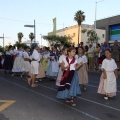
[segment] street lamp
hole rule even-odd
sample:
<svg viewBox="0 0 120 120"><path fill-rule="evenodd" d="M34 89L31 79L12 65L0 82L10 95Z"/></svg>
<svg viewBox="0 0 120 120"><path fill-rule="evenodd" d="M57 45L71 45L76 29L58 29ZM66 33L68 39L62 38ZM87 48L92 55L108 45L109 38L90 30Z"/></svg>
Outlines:
<svg viewBox="0 0 120 120"><path fill-rule="evenodd" d="M42 34L40 34L41 36L41 48L42 46Z"/></svg>
<svg viewBox="0 0 120 120"><path fill-rule="evenodd" d="M95 32L96 30L96 25L97 13L97 4L104 1L105 0L100 0L102 1L96 1L95 4Z"/></svg>
<svg viewBox="0 0 120 120"><path fill-rule="evenodd" d="M36 41L36 30L35 19L34 21L34 25L24 25L24 27L30 27L34 28L34 44Z"/></svg>

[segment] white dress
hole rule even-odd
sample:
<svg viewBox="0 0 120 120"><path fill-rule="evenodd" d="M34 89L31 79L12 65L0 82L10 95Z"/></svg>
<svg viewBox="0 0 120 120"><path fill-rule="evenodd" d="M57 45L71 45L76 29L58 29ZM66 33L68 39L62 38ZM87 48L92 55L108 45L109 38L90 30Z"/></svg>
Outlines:
<svg viewBox="0 0 120 120"><path fill-rule="evenodd" d="M26 72L29 72L31 68L30 69L31 65L30 67L30 63L31 62L27 61L24 60L24 67ZM27 52L24 52L23 55L24 59L26 59L24 58L30 59L30 57Z"/></svg>
<svg viewBox="0 0 120 120"><path fill-rule="evenodd" d="M98 90L98 93L103 94L112 95L110 96L115 96L116 94L117 89L116 82L116 78L114 72L117 68L117 66L114 60L115 59L107 60L109 59L104 59L102 63L102 69L105 69L107 77L106 79L103 79L103 75L102 73L101 79Z"/></svg>
<svg viewBox="0 0 120 120"><path fill-rule="evenodd" d="M16 51L17 57L15 59L13 67L12 72L24 72L25 71L24 64L23 53L22 49L21 51Z"/></svg>
<svg viewBox="0 0 120 120"><path fill-rule="evenodd" d="M40 59L40 55L37 50L34 50L31 56L32 57L30 57L32 62L31 63L31 74L36 74L36 76L39 72L39 65Z"/></svg>

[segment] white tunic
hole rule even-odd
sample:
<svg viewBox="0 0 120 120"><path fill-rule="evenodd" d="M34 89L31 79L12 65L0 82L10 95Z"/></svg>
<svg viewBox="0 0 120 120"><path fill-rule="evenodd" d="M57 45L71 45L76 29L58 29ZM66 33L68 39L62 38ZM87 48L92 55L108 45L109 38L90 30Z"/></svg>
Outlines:
<svg viewBox="0 0 120 120"><path fill-rule="evenodd" d="M117 69L117 66L114 60L114 59L109 60L105 59L104 58L102 65L102 69L105 69L107 77L104 81L104 88L105 92L109 94L110 93L114 93L117 91L116 87L117 89L116 84L116 78L114 72L115 69Z"/></svg>
<svg viewBox="0 0 120 120"><path fill-rule="evenodd" d="M20 51L16 51L17 57L23 57L23 51L22 50Z"/></svg>
<svg viewBox="0 0 120 120"><path fill-rule="evenodd" d="M75 66L78 62L77 63L77 59L74 60L76 61L72 64L70 64L70 71L73 70L75 70ZM66 67L69 65L67 61L66 62L66 58L64 58L63 61L65 65L63 66ZM71 59L67 58L69 59L69 63L73 60ZM65 70L67 70L66 68Z"/></svg>
<svg viewBox="0 0 120 120"><path fill-rule="evenodd" d="M37 50L34 50L30 58L31 58L31 61L33 59L39 62L40 60L40 55Z"/></svg>
<svg viewBox="0 0 120 120"><path fill-rule="evenodd" d="M30 57L27 52L24 52L23 55L24 58L26 58L30 59Z"/></svg>
<svg viewBox="0 0 120 120"><path fill-rule="evenodd" d="M34 49L34 50L30 58L31 58L32 61L33 59L36 60L31 62L31 74L36 74L36 76L39 72L39 67L40 55L37 50Z"/></svg>
<svg viewBox="0 0 120 120"><path fill-rule="evenodd" d="M83 64L88 62L86 55L84 55L80 57L77 55L74 57L77 59L78 63L83 62Z"/></svg>
<svg viewBox="0 0 120 120"><path fill-rule="evenodd" d="M50 54L50 52L44 52L43 54L43 58L49 58Z"/></svg>
<svg viewBox="0 0 120 120"><path fill-rule="evenodd" d="M6 55L13 55L14 54L13 50L8 50L10 51L6 51Z"/></svg>
<svg viewBox="0 0 120 120"><path fill-rule="evenodd" d="M26 72L30 71L31 65L30 67L30 62L28 61L24 61L24 67ZM30 57L27 52L24 52L23 55L24 58L26 58L30 59Z"/></svg>
<svg viewBox="0 0 120 120"><path fill-rule="evenodd" d="M59 59L59 63L62 63L64 58L66 58L66 56L65 55L61 55Z"/></svg>

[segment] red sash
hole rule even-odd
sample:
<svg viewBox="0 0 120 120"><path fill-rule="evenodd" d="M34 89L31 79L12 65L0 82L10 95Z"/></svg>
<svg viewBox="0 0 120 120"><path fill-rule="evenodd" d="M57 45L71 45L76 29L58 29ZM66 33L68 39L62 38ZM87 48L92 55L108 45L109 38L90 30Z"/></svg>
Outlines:
<svg viewBox="0 0 120 120"><path fill-rule="evenodd" d="M62 77L61 81L59 82L62 82L67 76L68 78L68 76L70 69L70 65L74 63L75 62L75 58L74 57L70 63L69 64L69 60L67 56L66 58L66 62L67 61L69 66L65 73Z"/></svg>

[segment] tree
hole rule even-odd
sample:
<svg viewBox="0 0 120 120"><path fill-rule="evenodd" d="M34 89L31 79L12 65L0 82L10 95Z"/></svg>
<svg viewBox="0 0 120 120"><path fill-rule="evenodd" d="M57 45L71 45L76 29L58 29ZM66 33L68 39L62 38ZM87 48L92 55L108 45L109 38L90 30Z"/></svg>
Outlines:
<svg viewBox="0 0 120 120"><path fill-rule="evenodd" d="M29 37L31 41L31 45L34 38L35 38L33 33L31 33L30 32Z"/></svg>
<svg viewBox="0 0 120 120"><path fill-rule="evenodd" d="M2 46L0 46L0 52L3 52L4 51Z"/></svg>
<svg viewBox="0 0 120 120"><path fill-rule="evenodd" d="M79 41L80 35L81 31L80 33L81 29L80 31L81 23L85 20L85 16L83 11L80 10L76 12L74 16L74 20L77 21L78 25L78 44L79 46Z"/></svg>
<svg viewBox="0 0 120 120"><path fill-rule="evenodd" d="M83 29L82 32L83 34L87 32L88 42L93 43L97 43L100 38L98 37L96 32L93 28L92 30Z"/></svg>
<svg viewBox="0 0 120 120"><path fill-rule="evenodd" d="M18 35L18 42L21 43L22 41L23 36L24 36L22 32L19 32Z"/></svg>
<svg viewBox="0 0 120 120"><path fill-rule="evenodd" d="M17 47L20 46L23 48L28 45L24 44L26 43L19 43L17 40L14 45L15 46Z"/></svg>
<svg viewBox="0 0 120 120"><path fill-rule="evenodd" d="M48 42L49 40L50 45L53 46L58 46L56 47L65 46L69 46L73 44L72 42L72 38L71 37L63 36L49 35L47 36L43 36L43 39L47 40Z"/></svg>

